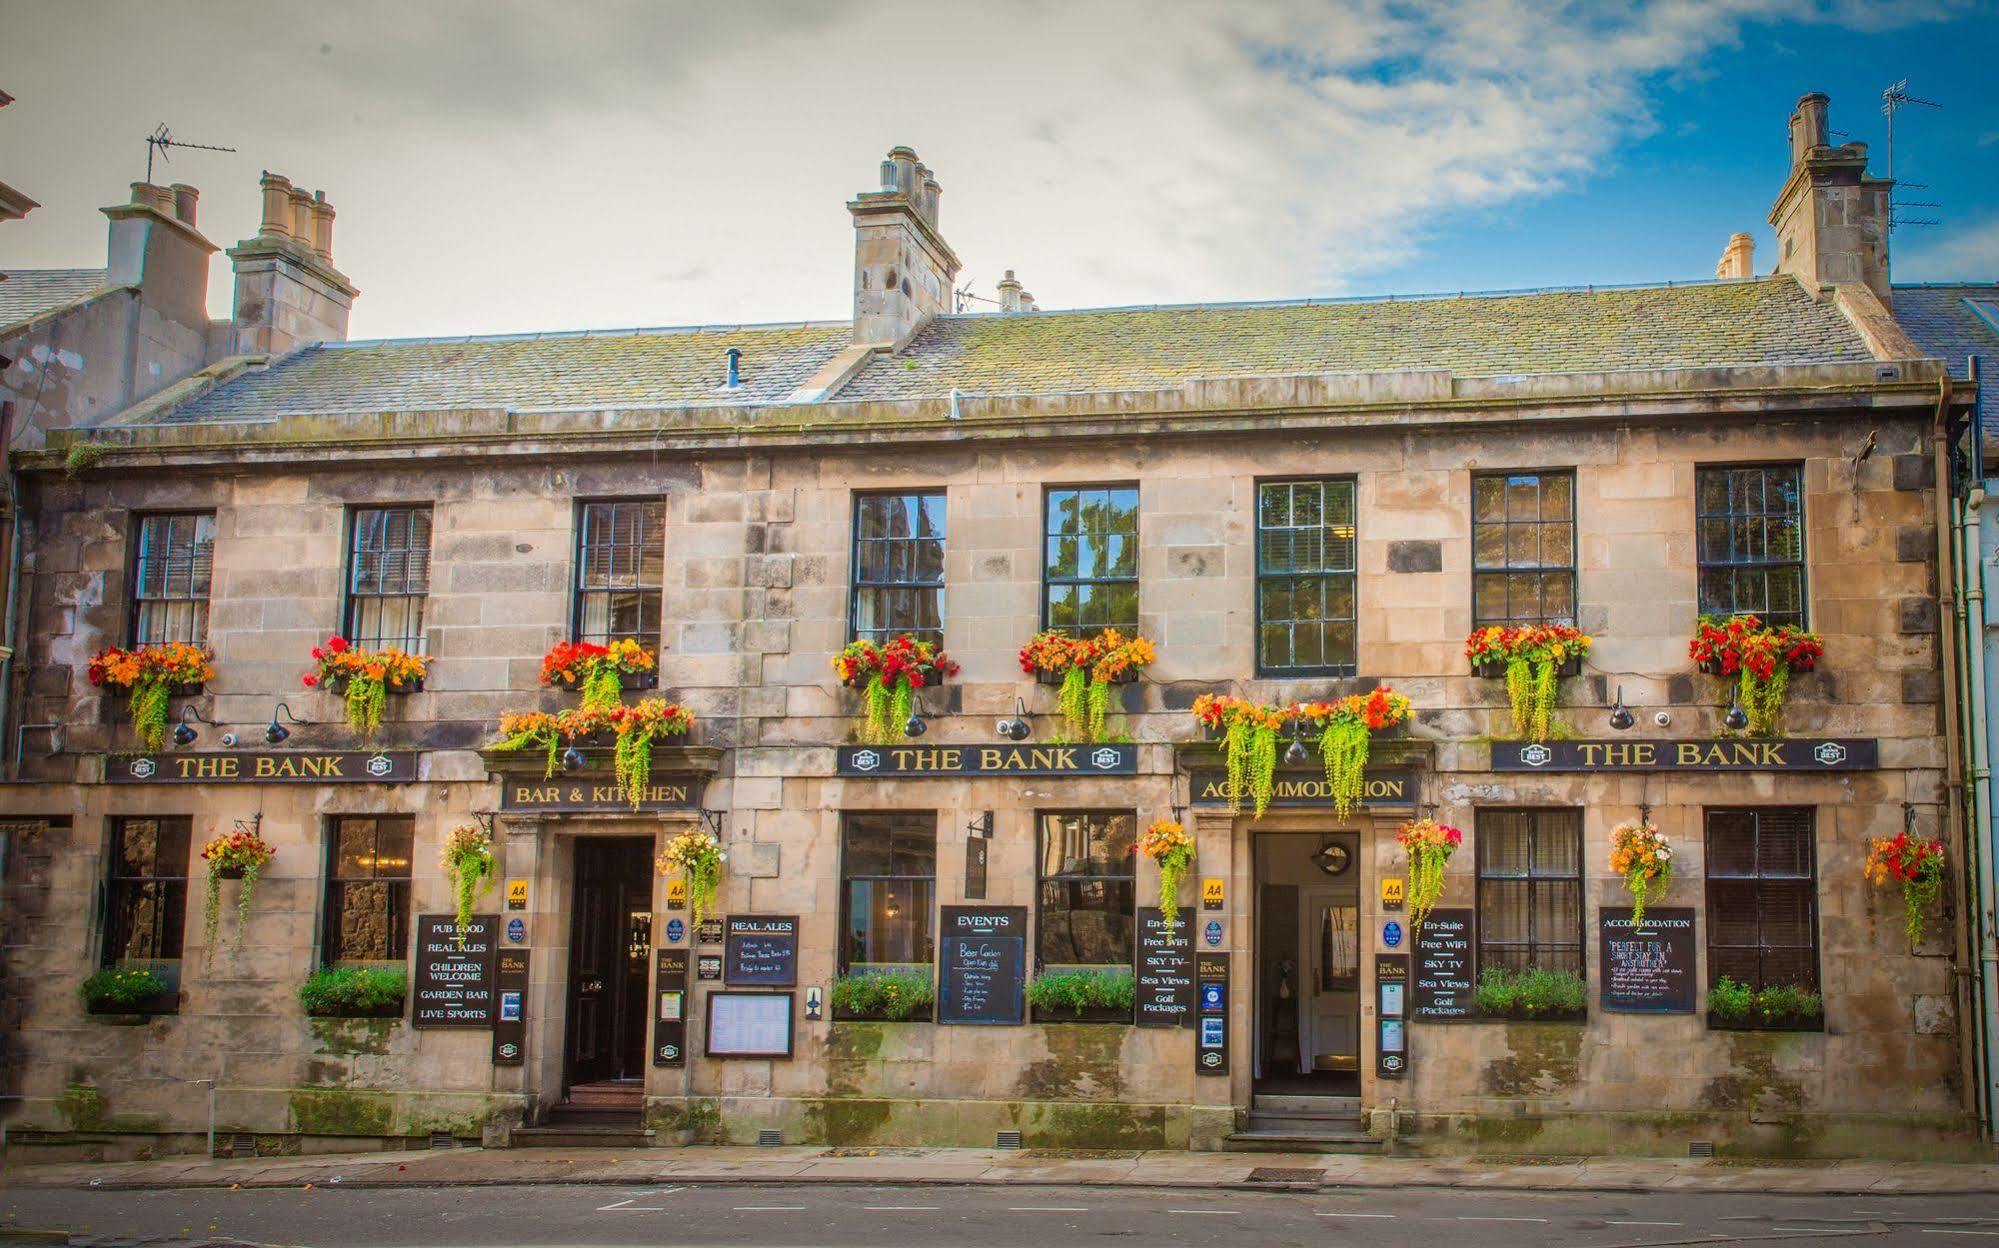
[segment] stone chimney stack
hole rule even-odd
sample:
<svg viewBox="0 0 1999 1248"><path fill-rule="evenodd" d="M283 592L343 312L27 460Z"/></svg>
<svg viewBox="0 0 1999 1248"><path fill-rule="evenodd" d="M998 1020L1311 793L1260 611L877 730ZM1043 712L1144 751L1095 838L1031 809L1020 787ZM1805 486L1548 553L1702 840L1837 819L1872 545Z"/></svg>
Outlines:
<svg viewBox="0 0 1999 1248"><path fill-rule="evenodd" d="M138 288L144 302L165 318L186 325L206 322L206 292L210 258L218 248L200 233L195 225L198 191L187 183L168 186L132 182L130 201L102 209L110 223L107 256L108 283Z"/></svg>
<svg viewBox="0 0 1999 1248"><path fill-rule="evenodd" d="M235 353L281 355L312 343L345 340L352 301L358 292L332 263L332 225L335 214L323 193L293 186L287 178L266 171L261 178L262 217L258 233L228 251L235 269L234 326Z"/></svg>
<svg viewBox="0 0 1999 1248"><path fill-rule="evenodd" d="M1749 233L1739 232L1732 235L1716 266L1715 277L1722 279L1746 279L1754 276L1753 265L1754 239Z"/></svg>
<svg viewBox="0 0 1999 1248"><path fill-rule="evenodd" d="M1889 274L1889 225L1892 182L1867 174L1867 144L1854 142L1831 147L1827 97L1816 91L1801 98L1790 119L1791 171L1768 217L1777 233L1776 273L1792 274L1816 294L1840 286L1867 286L1884 305L1891 301Z"/></svg>
<svg viewBox="0 0 1999 1248"><path fill-rule="evenodd" d="M1034 298L1017 279L1014 270L1008 269L1001 280L996 284L999 297L999 311L1008 314L1031 312L1036 310Z"/></svg>
<svg viewBox="0 0 1999 1248"><path fill-rule="evenodd" d="M861 193L848 204L856 230L853 341L858 345L898 348L933 316L949 311L959 261L937 229L941 187L911 148L894 147L880 166L880 190Z"/></svg>

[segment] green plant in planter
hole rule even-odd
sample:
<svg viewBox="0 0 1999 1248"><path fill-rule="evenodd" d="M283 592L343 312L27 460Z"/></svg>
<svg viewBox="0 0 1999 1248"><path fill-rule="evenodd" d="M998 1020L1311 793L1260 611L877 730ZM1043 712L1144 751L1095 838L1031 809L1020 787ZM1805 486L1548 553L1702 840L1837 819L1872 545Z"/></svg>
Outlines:
<svg viewBox="0 0 1999 1248"><path fill-rule="evenodd" d="M399 1010L406 993L406 977L402 967L334 966L314 971L300 984L297 995L307 1014L318 1017L358 1017L378 1016L393 1008Z"/></svg>
<svg viewBox="0 0 1999 1248"><path fill-rule="evenodd" d="M1537 968L1517 972L1495 966L1482 971L1474 996L1474 1002L1480 1013L1488 1016L1531 1019L1568 1017L1582 1014L1587 1009L1588 989L1584 976L1572 971L1554 971Z"/></svg>
<svg viewBox="0 0 1999 1248"><path fill-rule="evenodd" d="M1747 985L1724 976L1718 979L1707 995L1706 1002L1708 1013L1711 1019L1724 1022L1744 1022L1750 1018L1755 1002L1755 990Z"/></svg>
<svg viewBox="0 0 1999 1248"><path fill-rule="evenodd" d="M1135 978L1131 969L1122 967L1078 968L1046 971L1034 978L1026 987L1026 999L1036 1010L1046 1013L1069 1012L1079 1017L1089 1009L1128 1012L1133 1009L1136 997Z"/></svg>
<svg viewBox="0 0 1999 1248"><path fill-rule="evenodd" d="M1824 1013L1823 998L1819 993L1793 985L1778 985L1759 988L1722 976L1707 993L1706 1004L1710 1020L1728 1025L1800 1026L1822 1022Z"/></svg>
<svg viewBox="0 0 1999 1248"><path fill-rule="evenodd" d="M135 968L104 968L86 977L79 986L79 994L86 1009L95 1012L115 1012L121 1010L137 1010L170 991L166 983L149 969Z"/></svg>
<svg viewBox="0 0 1999 1248"><path fill-rule="evenodd" d="M935 1000L934 984L926 971L912 970L873 970L837 977L831 987L831 999L835 1012L868 1018L906 1021L928 1015Z"/></svg>

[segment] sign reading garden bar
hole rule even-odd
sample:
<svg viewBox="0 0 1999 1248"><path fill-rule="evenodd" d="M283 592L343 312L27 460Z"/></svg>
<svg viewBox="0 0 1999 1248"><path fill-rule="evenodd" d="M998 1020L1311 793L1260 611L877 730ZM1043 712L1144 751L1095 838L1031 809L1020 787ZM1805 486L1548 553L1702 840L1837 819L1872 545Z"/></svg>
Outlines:
<svg viewBox="0 0 1999 1248"><path fill-rule="evenodd" d="M1878 767L1878 742L1871 739L1820 739L1816 738L1672 740L1627 739L1532 742L1496 741L1491 745L1493 771L1583 771L1686 770L1707 771L1825 771L1870 770Z"/></svg>
<svg viewBox="0 0 1999 1248"><path fill-rule="evenodd" d="M1331 791L1322 769L1279 770L1274 774L1270 807L1324 806L1332 800ZM1406 772L1370 772L1365 775L1361 804L1364 808L1413 807L1415 790L1412 773ZM1195 806L1229 806L1226 770L1215 768L1194 770L1191 774L1191 804Z"/></svg>
<svg viewBox="0 0 1999 1248"><path fill-rule="evenodd" d="M836 772L840 776L913 778L973 775L1045 776L1133 775L1137 769L1137 746L1126 744L1019 745L843 746L837 749Z"/></svg>

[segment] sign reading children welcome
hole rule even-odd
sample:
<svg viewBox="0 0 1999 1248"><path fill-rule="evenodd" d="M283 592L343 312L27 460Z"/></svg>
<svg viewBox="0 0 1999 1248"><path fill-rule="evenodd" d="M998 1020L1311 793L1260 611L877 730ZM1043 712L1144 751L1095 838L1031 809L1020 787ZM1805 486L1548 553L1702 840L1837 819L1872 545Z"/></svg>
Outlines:
<svg viewBox="0 0 1999 1248"><path fill-rule="evenodd" d="M840 776L912 778L974 775L1053 776L1132 775L1137 771L1137 746L1128 744L1048 745L842 746L837 751L836 770Z"/></svg>

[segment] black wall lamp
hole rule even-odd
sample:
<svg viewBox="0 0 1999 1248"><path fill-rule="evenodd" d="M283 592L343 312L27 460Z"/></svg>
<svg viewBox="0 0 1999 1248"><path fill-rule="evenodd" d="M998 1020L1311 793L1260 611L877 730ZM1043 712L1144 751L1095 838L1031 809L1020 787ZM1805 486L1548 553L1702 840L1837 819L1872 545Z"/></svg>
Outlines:
<svg viewBox="0 0 1999 1248"><path fill-rule="evenodd" d="M280 714L293 725L310 726L314 721L300 719L291 712L287 704L281 701L274 708L272 718L265 731L267 741L273 745L281 744L288 739L291 734L289 730L279 719ZM179 740L179 735L177 730L175 739Z"/></svg>
<svg viewBox="0 0 1999 1248"><path fill-rule="evenodd" d="M1735 690L1731 687L1730 702L1724 717L1724 725L1732 731L1741 731L1747 728L1749 721L1747 713L1741 705Z"/></svg>
<svg viewBox="0 0 1999 1248"><path fill-rule="evenodd" d="M1027 717L1027 711L1024 704L1024 698L1016 697L1016 715L1012 719L999 721L996 726L997 733L1007 739L1014 741L1024 740L1031 735L1032 727Z"/></svg>
<svg viewBox="0 0 1999 1248"><path fill-rule="evenodd" d="M571 744L561 753L560 768L564 773L582 769L587 765L587 758L579 748Z"/></svg>
<svg viewBox="0 0 1999 1248"><path fill-rule="evenodd" d="M190 721L202 723L211 726L220 726L202 716L196 706L190 704L184 706L178 722L172 733L172 738L175 745L183 747L190 746L197 740L198 733Z"/></svg>
<svg viewBox="0 0 1999 1248"><path fill-rule="evenodd" d="M1624 731L1632 727L1635 721L1635 717L1623 701L1621 684L1617 689L1615 700L1609 715L1609 725L1613 730Z"/></svg>
<svg viewBox="0 0 1999 1248"><path fill-rule="evenodd" d="M1309 755L1302 741L1302 722L1294 718L1291 725L1291 741L1284 754L1283 761L1288 766L1301 766L1309 762Z"/></svg>

